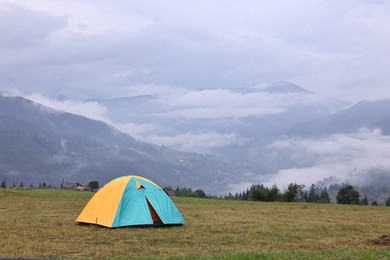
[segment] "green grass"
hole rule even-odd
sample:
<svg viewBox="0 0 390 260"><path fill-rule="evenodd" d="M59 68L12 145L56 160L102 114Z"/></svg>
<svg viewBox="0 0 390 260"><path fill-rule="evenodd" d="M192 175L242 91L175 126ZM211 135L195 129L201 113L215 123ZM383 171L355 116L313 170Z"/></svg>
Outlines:
<svg viewBox="0 0 390 260"><path fill-rule="evenodd" d="M267 203L185 198L173 198L188 224L182 227L160 228L130 228L110 229L94 226L77 226L74 221L93 193L85 192L50 190L0 190L0 257L67 258L107 258L124 259L128 258L213 259L390 259L390 245L376 245L372 241L385 234L390 234L390 207L356 206L328 204L282 203Z"/></svg>

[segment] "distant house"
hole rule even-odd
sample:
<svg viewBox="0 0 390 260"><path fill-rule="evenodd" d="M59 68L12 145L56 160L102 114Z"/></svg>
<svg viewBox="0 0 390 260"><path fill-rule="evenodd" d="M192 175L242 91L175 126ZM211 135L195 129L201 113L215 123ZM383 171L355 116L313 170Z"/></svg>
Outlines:
<svg viewBox="0 0 390 260"><path fill-rule="evenodd" d="M169 190L165 192L169 195L167 196L173 197L171 196L176 196L176 192L172 190Z"/></svg>
<svg viewBox="0 0 390 260"><path fill-rule="evenodd" d="M84 191L89 190L89 186L88 183L82 183L74 181L68 181L64 183L63 188L66 189L75 190L79 190Z"/></svg>

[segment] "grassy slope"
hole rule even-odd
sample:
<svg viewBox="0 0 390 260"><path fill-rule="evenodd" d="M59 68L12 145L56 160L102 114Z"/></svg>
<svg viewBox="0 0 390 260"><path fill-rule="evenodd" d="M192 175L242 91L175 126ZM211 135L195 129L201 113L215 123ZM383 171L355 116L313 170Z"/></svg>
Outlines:
<svg viewBox="0 0 390 260"><path fill-rule="evenodd" d="M88 192L79 192L52 190L0 190L0 257L49 257L80 258L145 257L160 258L164 257L205 258L232 258L257 259L262 257L274 259L287 258L356 258L367 259L390 258L389 245L377 246L369 241L390 232L390 207L383 207L309 204L301 203L268 203L179 198L173 198L187 222L187 226L170 228L132 228L110 229L93 226L83 226L75 225L74 220L93 194Z"/></svg>

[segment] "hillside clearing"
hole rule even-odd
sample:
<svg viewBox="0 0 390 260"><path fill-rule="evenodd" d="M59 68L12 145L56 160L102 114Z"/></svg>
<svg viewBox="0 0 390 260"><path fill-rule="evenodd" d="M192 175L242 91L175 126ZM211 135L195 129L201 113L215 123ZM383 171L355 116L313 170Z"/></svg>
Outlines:
<svg viewBox="0 0 390 260"><path fill-rule="evenodd" d="M173 198L187 223L184 227L162 228L131 228L109 229L93 226L77 226L74 221L93 193L55 190L0 190L0 257L91 258L135 257L166 258L222 258L226 257L247 258L271 257L276 258L301 257L312 257L342 258L349 257L371 259L390 257L389 244L380 242L381 237L387 238L390 231L390 207L357 206L347 205L295 203L266 203L205 199Z"/></svg>

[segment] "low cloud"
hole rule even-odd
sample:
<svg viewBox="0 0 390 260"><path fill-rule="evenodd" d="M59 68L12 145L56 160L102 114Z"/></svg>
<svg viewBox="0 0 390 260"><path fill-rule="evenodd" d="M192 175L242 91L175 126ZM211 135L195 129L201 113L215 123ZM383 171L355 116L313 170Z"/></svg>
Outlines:
<svg viewBox="0 0 390 260"><path fill-rule="evenodd" d="M164 112L158 113L157 116L178 119L217 119L232 118L237 119L251 117L261 117L276 114L280 114L284 112L290 107L299 104L307 104L319 102L321 98L316 95L297 93L268 93L260 90L250 89L240 89L235 91L226 89L206 89L202 90L196 90L190 91L176 95L165 96L161 98L161 103Z"/></svg>
<svg viewBox="0 0 390 260"><path fill-rule="evenodd" d="M165 125L162 126L156 123L140 123L128 122L122 123L114 122L108 117L107 108L97 102L65 99L66 100L60 100L39 94L32 94L30 95L24 95L24 97L42 105L58 110L87 117L88 118L101 121L111 125L137 139L138 140L159 145L163 144L181 151L205 153L209 152L209 149L221 147L228 145L238 144L242 142L242 138L237 133L220 133L213 131L204 131L199 133L195 133L190 131L182 133L177 133L173 135L155 134L158 132L164 132L164 128L169 127ZM167 129L168 133L171 130Z"/></svg>
<svg viewBox="0 0 390 260"><path fill-rule="evenodd" d="M92 119L102 121L106 123L111 123L107 116L107 112L106 108L99 104L95 102L88 102L73 100L58 100L39 94L32 94L30 95L25 95L25 98L29 99L35 102L54 109L66 112L83 116Z"/></svg>
<svg viewBox="0 0 390 260"><path fill-rule="evenodd" d="M242 142L242 138L236 133L231 133L223 134L214 131L199 133L188 132L184 133L173 136L164 136L152 135L145 138L150 142L157 144L163 144L169 147L175 147L175 149L182 151L188 151L202 153L208 153L210 149L215 148L221 147L229 145L238 144Z"/></svg>
<svg viewBox="0 0 390 260"><path fill-rule="evenodd" d="M339 181L357 185L361 185L370 184L377 181L376 178L390 175L390 150L388 149L390 145L390 136L383 135L381 129L360 129L357 133L351 134L336 134L320 139L292 139L279 141L275 142L268 147L272 150L287 151L291 156L285 160L298 161L305 161L308 166L302 167L282 169L275 174L266 175L263 180L265 184L269 185L276 184L282 186L286 186L292 182L301 183L307 185L314 184L326 178L335 176ZM384 186L390 183L383 183Z"/></svg>
<svg viewBox="0 0 390 260"><path fill-rule="evenodd" d="M291 107L321 102L321 97L315 94L295 93L269 93L256 88L231 90L223 89L187 90L164 85L140 85L128 93L130 97L126 103L120 103L126 101L126 96L117 101L109 100L112 105L91 101L53 98L39 94L23 95L36 102L52 108L80 115L107 123L130 135L138 140L159 145L164 144L177 150L191 152L208 152L214 148L240 144L243 138L235 132L235 127L241 127L241 120L249 118L259 118L272 115L282 114ZM287 142L273 144L274 147L291 144ZM139 96L145 96L138 101ZM119 111L117 104L121 104Z"/></svg>
<svg viewBox="0 0 390 260"><path fill-rule="evenodd" d="M155 132L157 128L158 130L161 126L154 124L150 123L146 124L142 124L138 123L139 124L129 122L127 123L121 123L123 124L117 123L111 123L112 125L123 132L128 134L134 138L140 141L149 142L149 141L147 137L149 133ZM160 143L155 143L158 144Z"/></svg>
<svg viewBox="0 0 390 260"><path fill-rule="evenodd" d="M259 117L272 114L276 114L281 113L285 111L285 109L278 107L273 107L269 108L265 107L253 107L249 106L243 107L235 107L228 106L224 107L219 107L215 108L205 107L199 107L183 109L166 112L157 114L158 116L171 118L182 119L212 119L233 118L240 119L238 118L255 117Z"/></svg>
<svg viewBox="0 0 390 260"><path fill-rule="evenodd" d="M224 89L205 89L207 90L191 91L177 97L166 104L173 109L170 111L160 115L174 118L201 119L240 118L251 116L262 116L266 114L280 113L284 110L278 104L273 102L274 101L265 95L239 93Z"/></svg>

